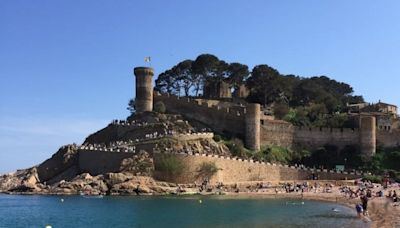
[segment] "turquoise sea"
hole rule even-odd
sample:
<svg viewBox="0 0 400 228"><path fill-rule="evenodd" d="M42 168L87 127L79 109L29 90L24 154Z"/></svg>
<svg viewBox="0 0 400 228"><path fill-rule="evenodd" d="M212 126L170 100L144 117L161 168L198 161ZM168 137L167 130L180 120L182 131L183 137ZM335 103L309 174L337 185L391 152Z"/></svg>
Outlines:
<svg viewBox="0 0 400 228"><path fill-rule="evenodd" d="M130 227L267 227L353 227L368 227L368 225L356 218L356 214L353 209L331 203L312 201L281 199L242 198L222 196L161 197L155 196L141 197L133 196L108 196L101 199L90 199L77 196L38 196L4 195L0 194L0 227L31 227L40 228L50 224L53 228L70 227L95 227L99 228Z"/></svg>

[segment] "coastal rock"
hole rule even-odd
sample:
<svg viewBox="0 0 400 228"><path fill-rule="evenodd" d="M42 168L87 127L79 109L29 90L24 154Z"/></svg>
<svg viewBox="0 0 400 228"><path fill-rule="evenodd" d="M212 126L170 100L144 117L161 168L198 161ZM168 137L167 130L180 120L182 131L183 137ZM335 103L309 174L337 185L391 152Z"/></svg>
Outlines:
<svg viewBox="0 0 400 228"><path fill-rule="evenodd" d="M134 176L130 173L106 173L104 177L105 180L108 185L114 185L122 183L127 181L129 180Z"/></svg>
<svg viewBox="0 0 400 228"><path fill-rule="evenodd" d="M150 187L146 185L139 185L137 188L138 193L145 194L150 194L154 192L151 188L150 190Z"/></svg>

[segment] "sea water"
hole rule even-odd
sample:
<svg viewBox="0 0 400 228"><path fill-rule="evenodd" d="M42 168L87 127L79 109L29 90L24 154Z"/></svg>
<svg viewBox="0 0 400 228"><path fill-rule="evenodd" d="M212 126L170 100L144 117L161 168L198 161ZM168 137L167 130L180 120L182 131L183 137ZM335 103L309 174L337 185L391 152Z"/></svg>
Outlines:
<svg viewBox="0 0 400 228"><path fill-rule="evenodd" d="M219 196L163 197L155 196L107 196L101 199L84 198L79 196L40 196L0 195L0 227L31 227L40 228L49 225L53 228L70 227L102 227L106 228L125 227L262 227L353 227L368 227L368 224L358 219L354 210L343 206L331 203L312 201L281 199L246 198Z"/></svg>

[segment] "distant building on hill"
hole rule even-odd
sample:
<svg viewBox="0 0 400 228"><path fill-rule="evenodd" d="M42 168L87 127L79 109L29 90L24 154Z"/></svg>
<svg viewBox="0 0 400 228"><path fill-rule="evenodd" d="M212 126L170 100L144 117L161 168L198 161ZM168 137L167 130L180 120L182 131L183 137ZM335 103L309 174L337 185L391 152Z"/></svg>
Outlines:
<svg viewBox="0 0 400 228"><path fill-rule="evenodd" d="M348 104L347 106L349 110L349 113L353 113L370 112L370 113L377 112L385 114L394 114L396 118L397 116L397 106L379 101L379 102L375 104L373 103L365 103L367 102L362 103L352 104Z"/></svg>

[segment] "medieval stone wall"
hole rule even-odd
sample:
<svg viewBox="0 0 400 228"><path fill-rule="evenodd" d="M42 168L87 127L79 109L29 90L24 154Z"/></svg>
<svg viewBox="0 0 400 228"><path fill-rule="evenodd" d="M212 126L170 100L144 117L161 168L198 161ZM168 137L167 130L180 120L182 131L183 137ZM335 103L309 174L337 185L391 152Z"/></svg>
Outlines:
<svg viewBox="0 0 400 228"><path fill-rule="evenodd" d="M387 147L395 147L400 146L400 130L395 129L390 131L386 130L377 130L376 138L377 142L377 145L379 145Z"/></svg>
<svg viewBox="0 0 400 228"><path fill-rule="evenodd" d="M274 120L263 120L262 122L261 120L260 135L260 140L262 145L276 145L289 148L292 147L294 139L294 126L289 123L284 121Z"/></svg>
<svg viewBox="0 0 400 228"><path fill-rule="evenodd" d="M106 173L111 172L119 172L121 169L122 162L124 159L133 157L135 153L123 152L100 151L88 150L79 150L79 157L78 161L80 172L82 173L86 172L92 175L97 175Z"/></svg>
<svg viewBox="0 0 400 228"><path fill-rule="evenodd" d="M299 127L295 127L294 130L293 144L300 147L310 149L315 149L322 146L327 145L325 144L335 145L340 148L341 148L347 145L359 145L359 129L352 129L342 128L344 129L336 128L317 128Z"/></svg>
<svg viewBox="0 0 400 228"><path fill-rule="evenodd" d="M222 182L226 184L251 181L281 181L304 180L311 180L313 173L322 180L330 180L353 179L361 177L361 173L346 173L324 170L316 170L304 168L303 169L299 168L261 162L257 162L252 160L245 160L236 158L226 157L215 155L197 154L193 155L183 154L173 154L185 164L184 172L179 176L174 177L171 179L163 179L163 175L158 175L160 179L180 183L186 183L201 182L205 178L199 175L200 166L206 162L211 162L215 164L218 169L217 173L212 176L210 180L212 182ZM156 153L154 156L155 170L157 171L160 160L163 159L163 155Z"/></svg>
<svg viewBox="0 0 400 228"><path fill-rule="evenodd" d="M188 98L183 98L172 95L166 94L155 94L154 98L154 102L162 101L166 106L168 112L181 114L187 118L196 120L201 122L207 125L215 131L221 133L226 133L238 136L242 138L244 137L245 122L244 121L245 112L245 108L237 108L233 109L227 108L222 108L219 106L215 106L212 102L208 102L203 100L196 100Z"/></svg>
<svg viewBox="0 0 400 228"><path fill-rule="evenodd" d="M260 145L276 145L286 147L299 147L311 150L328 144L335 145L340 148L349 145L360 145L364 152L371 155L375 152L374 147L375 137L377 143L385 147L391 147L400 145L400 135L399 131L393 130L389 131L377 130L373 125L373 119L367 118L369 124L361 123L362 135L359 128L352 129L344 128L318 128L296 127L285 121L262 119L261 117L260 122ZM165 94L159 95L154 96L155 101L162 101L166 104L168 112L179 113L187 117L201 122L207 125L215 131L219 133L227 133L245 139L246 134L250 134L246 130L245 115L246 117L246 107L234 106L236 107L222 107L214 101L202 100L196 100L188 98L181 98L174 96ZM376 130L376 136L374 137L374 132Z"/></svg>

